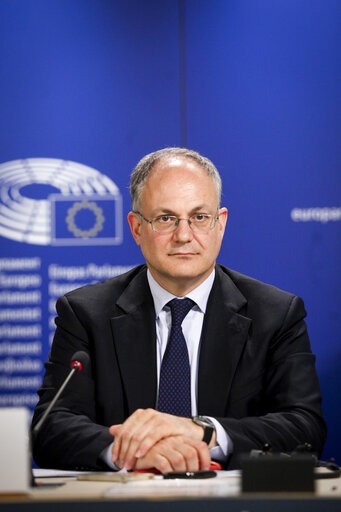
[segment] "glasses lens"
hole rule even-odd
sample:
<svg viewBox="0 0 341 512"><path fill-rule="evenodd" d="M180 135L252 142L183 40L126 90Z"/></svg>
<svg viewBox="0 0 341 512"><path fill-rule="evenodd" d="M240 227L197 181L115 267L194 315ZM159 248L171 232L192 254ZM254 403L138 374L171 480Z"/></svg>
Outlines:
<svg viewBox="0 0 341 512"><path fill-rule="evenodd" d="M160 232L164 232L164 233L173 231L176 229L177 217L173 216L165 215L164 216L160 216L153 220L152 223L152 227L155 231Z"/></svg>
<svg viewBox="0 0 341 512"><path fill-rule="evenodd" d="M211 215L207 214L196 214L192 216L191 215L190 220L192 229L193 229L197 231L207 231L213 228L215 222L215 218Z"/></svg>
<svg viewBox="0 0 341 512"><path fill-rule="evenodd" d="M210 230L214 227L216 219L215 217L209 214L195 214L188 219L189 224L192 230L197 231L206 231ZM166 233L170 232L175 231L178 225L178 220L176 216L164 215L156 218L151 221L152 229L157 232ZM181 220L186 221L187 219L178 219Z"/></svg>

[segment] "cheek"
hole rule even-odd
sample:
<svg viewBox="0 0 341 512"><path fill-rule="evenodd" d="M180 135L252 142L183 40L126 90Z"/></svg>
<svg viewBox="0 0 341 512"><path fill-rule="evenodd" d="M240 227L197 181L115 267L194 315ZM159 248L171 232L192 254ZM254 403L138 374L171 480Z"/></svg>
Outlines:
<svg viewBox="0 0 341 512"><path fill-rule="evenodd" d="M201 235L195 238L197 242L206 253L210 253L214 251L217 244L217 238L212 236L212 234L208 232L209 233L205 233L199 234Z"/></svg>
<svg viewBox="0 0 341 512"><path fill-rule="evenodd" d="M153 237L144 237L141 241L141 248L143 253L148 255L152 258L156 258L161 255L167 252L167 244L168 246L167 240L163 239L160 237L151 236Z"/></svg>
<svg viewBox="0 0 341 512"><path fill-rule="evenodd" d="M218 233L216 236L211 238L207 243L206 248L207 248L207 252L211 255L213 255L216 257L220 249L221 242L221 238Z"/></svg>

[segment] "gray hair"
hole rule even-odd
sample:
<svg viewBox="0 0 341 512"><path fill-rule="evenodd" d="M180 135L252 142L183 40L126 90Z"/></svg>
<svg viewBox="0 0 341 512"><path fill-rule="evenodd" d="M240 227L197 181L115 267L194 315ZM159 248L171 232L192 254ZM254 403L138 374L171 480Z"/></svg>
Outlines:
<svg viewBox="0 0 341 512"><path fill-rule="evenodd" d="M199 154L198 152L184 148L176 147L168 147L148 154L140 160L132 172L130 182L130 190L132 205L132 209L135 211L139 211L141 206L140 201L142 191L148 176L153 167L159 160L174 156L180 156L195 160L202 168L206 170L213 181L216 190L218 207L220 207L222 185L221 178L217 169L211 160Z"/></svg>

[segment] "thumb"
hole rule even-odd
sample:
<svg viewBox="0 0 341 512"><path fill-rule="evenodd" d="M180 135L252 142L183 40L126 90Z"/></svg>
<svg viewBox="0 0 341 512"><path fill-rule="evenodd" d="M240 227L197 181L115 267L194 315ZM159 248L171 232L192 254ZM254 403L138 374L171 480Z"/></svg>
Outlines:
<svg viewBox="0 0 341 512"><path fill-rule="evenodd" d="M119 424L116 424L118 425L113 425L109 427L109 433L114 436L118 435L119 431L121 430L121 426L123 425Z"/></svg>

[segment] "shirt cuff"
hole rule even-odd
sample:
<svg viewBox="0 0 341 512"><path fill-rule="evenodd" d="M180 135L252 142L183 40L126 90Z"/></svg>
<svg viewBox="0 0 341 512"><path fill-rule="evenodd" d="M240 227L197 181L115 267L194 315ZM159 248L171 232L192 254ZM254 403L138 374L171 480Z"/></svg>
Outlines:
<svg viewBox="0 0 341 512"><path fill-rule="evenodd" d="M211 417L207 417L214 425L216 432L216 441L218 446L214 447L210 449L210 454L212 459L217 460L223 462L227 461L228 456L233 452L233 443L230 437L226 431L223 427L216 419Z"/></svg>
<svg viewBox="0 0 341 512"><path fill-rule="evenodd" d="M111 459L112 453L113 442L103 450L102 451L100 454L99 458L104 462L112 469L116 471L120 470L119 469L112 461Z"/></svg>

